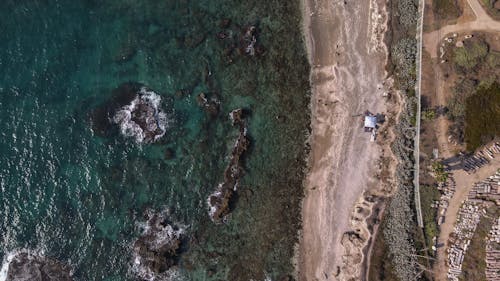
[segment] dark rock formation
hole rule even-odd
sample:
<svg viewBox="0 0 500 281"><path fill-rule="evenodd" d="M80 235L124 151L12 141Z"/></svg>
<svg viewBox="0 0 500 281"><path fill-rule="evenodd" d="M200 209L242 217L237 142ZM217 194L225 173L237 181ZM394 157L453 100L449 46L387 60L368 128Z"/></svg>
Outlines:
<svg viewBox="0 0 500 281"><path fill-rule="evenodd" d="M184 230L168 221L166 213L156 213L150 212L146 214L147 223L144 227L142 235L135 241L133 248L133 262L134 270L140 278L147 280L152 280L159 276L166 274L169 269L177 265L179 261L181 249L182 238Z"/></svg>
<svg viewBox="0 0 500 281"><path fill-rule="evenodd" d="M239 135L234 145L231 153L230 162L224 173L224 181L218 185L217 189L209 196L207 201L209 208L209 213L210 217L215 223L219 223L223 222L225 218L231 211L231 206L230 204L238 187L240 178L243 174L243 170L241 166L241 160L242 156L249 146L249 140L247 136L247 126L243 116L243 109L236 109L229 114L233 124L233 126L239 126Z"/></svg>
<svg viewBox="0 0 500 281"><path fill-rule="evenodd" d="M6 281L72 281L70 269L57 261L49 258L29 254L24 252L16 255L9 264Z"/></svg>
<svg viewBox="0 0 500 281"><path fill-rule="evenodd" d="M167 119L166 115L161 109L160 105L161 101L161 97L157 94L143 85L136 83L124 83L114 90L111 98L104 104L96 108L91 115L93 130L96 134L103 136L109 136L113 133L113 128L118 127L119 131L125 136L132 137L138 142L151 143L156 141L166 133Z"/></svg>

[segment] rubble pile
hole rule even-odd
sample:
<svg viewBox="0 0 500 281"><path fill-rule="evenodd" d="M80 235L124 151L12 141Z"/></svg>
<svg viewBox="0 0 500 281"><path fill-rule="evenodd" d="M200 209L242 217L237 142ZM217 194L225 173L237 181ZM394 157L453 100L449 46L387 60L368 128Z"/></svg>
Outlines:
<svg viewBox="0 0 500 281"><path fill-rule="evenodd" d="M438 208L438 212L439 216L438 221L438 225L441 225L444 221L447 209L449 205L449 202L453 196L455 192L456 186L455 180L451 177L449 177L446 182L440 182L438 185L438 190L440 190L441 194L440 200L434 205L432 206Z"/></svg>
<svg viewBox="0 0 500 281"><path fill-rule="evenodd" d="M468 195L469 201L476 202L481 202L484 200L494 201L498 205L500 205L500 169L495 174L480 182L474 184L473 188Z"/></svg>
<svg viewBox="0 0 500 281"><path fill-rule="evenodd" d="M462 272L462 265L466 251L471 241L471 239L480 220L482 211L485 211L480 206L480 205L466 200L459 211L454 231L450 238L450 246L448 250L448 263L449 269L447 275L449 280L457 281Z"/></svg>

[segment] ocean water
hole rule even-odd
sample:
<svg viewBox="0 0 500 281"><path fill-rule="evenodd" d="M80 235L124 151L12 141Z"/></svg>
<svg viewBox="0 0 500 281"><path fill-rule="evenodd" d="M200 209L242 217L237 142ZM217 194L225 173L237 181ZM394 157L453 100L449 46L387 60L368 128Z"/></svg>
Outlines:
<svg viewBox="0 0 500 281"><path fill-rule="evenodd" d="M167 213L168 221L183 231L181 249L176 265L169 270L175 277L152 276L156 280L279 280L293 272L292 258L300 223L300 204L309 115L308 66L301 33L299 1L177 0L138 1L134 0L2 0L0 4L0 125L0 257L4 262L17 251L28 251L54 259L71 266L74 280L140 280L133 258L133 243L140 235L147 211ZM115 97L116 89L127 83L141 83L162 99L158 106L165 117L165 133L156 141L139 143L136 138L122 135L118 125L102 126L96 118L96 112ZM244 173L232 205L233 210L224 224L213 224L208 215L207 198L222 180L239 129L232 126L228 113L237 108L244 108L247 113L247 126L251 144L242 161ZM257 55L251 56L241 49L242 35L250 24L257 27ZM196 100L200 93L217 100L219 112L209 112Z"/></svg>

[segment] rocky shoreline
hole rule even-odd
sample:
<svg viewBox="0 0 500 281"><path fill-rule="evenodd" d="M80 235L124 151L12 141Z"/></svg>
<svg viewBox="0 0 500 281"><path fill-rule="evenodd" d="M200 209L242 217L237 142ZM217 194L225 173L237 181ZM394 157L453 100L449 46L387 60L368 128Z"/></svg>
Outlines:
<svg viewBox="0 0 500 281"><path fill-rule="evenodd" d="M28 252L19 252L12 257L9 262L6 281L73 281L71 270L69 267L54 259L46 257L36 254L32 254Z"/></svg>

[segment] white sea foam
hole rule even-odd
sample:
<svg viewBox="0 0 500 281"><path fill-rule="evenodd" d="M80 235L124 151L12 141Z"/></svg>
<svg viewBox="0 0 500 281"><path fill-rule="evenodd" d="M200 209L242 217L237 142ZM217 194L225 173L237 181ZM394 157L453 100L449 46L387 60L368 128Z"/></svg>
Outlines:
<svg viewBox="0 0 500 281"><path fill-rule="evenodd" d="M0 270L0 281L6 281L7 277L8 271L9 266L14 257L19 253L17 252L10 252L5 255L2 262L2 266Z"/></svg>
<svg viewBox="0 0 500 281"><path fill-rule="evenodd" d="M146 87L142 87L135 98L130 104L123 107L114 114L112 122L119 125L120 131L124 136L134 138L136 142L141 143L146 141L150 142L154 142L161 138L165 133L168 126L168 121L167 114L161 110L161 97L153 91L147 89ZM155 135L153 140L146 139L146 133L142 127L132 120L132 113L140 104L146 104L153 109L153 116L148 116L145 120L146 126L145 130L152 132L159 129L160 133Z"/></svg>

